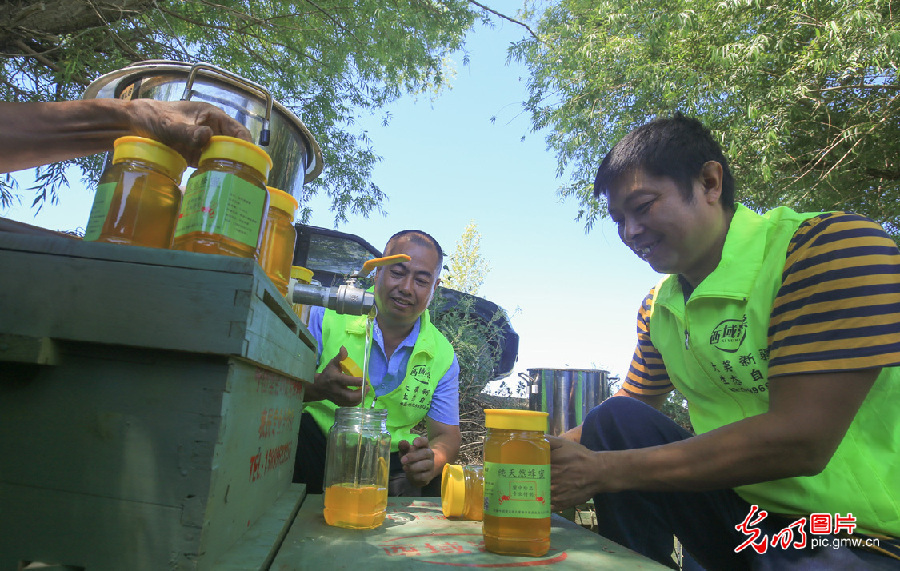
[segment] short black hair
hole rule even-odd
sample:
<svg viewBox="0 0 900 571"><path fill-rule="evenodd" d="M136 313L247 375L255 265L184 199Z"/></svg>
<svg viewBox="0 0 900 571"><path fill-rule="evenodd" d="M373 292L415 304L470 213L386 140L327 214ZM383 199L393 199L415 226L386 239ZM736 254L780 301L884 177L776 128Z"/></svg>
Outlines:
<svg viewBox="0 0 900 571"><path fill-rule="evenodd" d="M699 175L704 164L709 161L717 161L723 168L721 204L726 208L734 211L734 180L722 149L709 130L698 120L676 112L671 118L658 118L635 129L618 142L605 156L598 169L594 183L594 197L598 199L601 194L608 196L609 189L626 173L639 169L652 176L669 178L674 180L686 201L693 198L693 183Z"/></svg>
<svg viewBox="0 0 900 571"><path fill-rule="evenodd" d="M420 245L433 247L436 251L438 255L437 275L440 275L443 265L444 254L439 242L429 234L421 230L410 229L400 231L391 236L387 242L384 251L384 255L387 256L391 243L404 236L410 236L411 241Z"/></svg>

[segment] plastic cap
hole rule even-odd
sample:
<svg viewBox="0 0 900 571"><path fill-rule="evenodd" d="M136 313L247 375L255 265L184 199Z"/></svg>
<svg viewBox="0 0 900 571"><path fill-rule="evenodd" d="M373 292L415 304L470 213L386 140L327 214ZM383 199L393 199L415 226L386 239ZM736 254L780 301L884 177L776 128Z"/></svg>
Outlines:
<svg viewBox="0 0 900 571"><path fill-rule="evenodd" d="M290 277L295 279L306 284L310 284L314 273L313 271L301 266L292 266L291 269Z"/></svg>
<svg viewBox="0 0 900 571"><path fill-rule="evenodd" d="M465 479L463 466L457 465L445 464L442 472L441 495L442 512L447 517L459 517L463 515L465 508Z"/></svg>
<svg viewBox="0 0 900 571"><path fill-rule="evenodd" d="M291 195L284 191L273 187L267 186L270 197L270 206L281 210L289 214L293 218L296 212L298 205L297 200Z"/></svg>
<svg viewBox="0 0 900 571"><path fill-rule="evenodd" d="M209 142L203 151L200 158L201 163L207 159L226 159L244 164L262 173L266 179L273 165L272 159L266 152L255 144L233 137L219 135L211 137Z"/></svg>
<svg viewBox="0 0 900 571"><path fill-rule="evenodd" d="M342 373L354 377L363 377L363 372L359 365L349 356L339 362L339 367Z"/></svg>
<svg viewBox="0 0 900 571"><path fill-rule="evenodd" d="M540 431L544 434L547 430L547 423L548 413L536 411L507 409L485 409L485 424L486 428L514 430Z"/></svg>
<svg viewBox="0 0 900 571"><path fill-rule="evenodd" d="M187 166L186 160L177 151L166 145L152 139L134 136L119 137L114 142L113 163L129 160L141 160L156 164L172 179L179 183Z"/></svg>

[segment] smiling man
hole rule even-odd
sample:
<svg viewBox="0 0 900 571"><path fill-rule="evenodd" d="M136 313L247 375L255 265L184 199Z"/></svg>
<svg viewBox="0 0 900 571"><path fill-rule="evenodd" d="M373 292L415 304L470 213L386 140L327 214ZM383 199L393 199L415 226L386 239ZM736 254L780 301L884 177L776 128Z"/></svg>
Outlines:
<svg viewBox="0 0 900 571"><path fill-rule="evenodd" d="M900 250L882 228L871 220L847 212L798 213L783 206L760 215L734 202L734 183L721 148L702 123L678 115L641 126L618 143L601 162L595 181L595 196L604 195L622 241L654 269L667 275L645 298L638 316L638 344L623 389L589 413L583 425L552 441L552 506L557 510L594 498L600 533L671 567L672 535L705 569L897 569L900 564L900 359ZM688 433L657 411L674 387L685 395L696 436Z"/></svg>
<svg viewBox="0 0 900 571"><path fill-rule="evenodd" d="M319 307L310 309L309 328L319 345L319 367L313 384L306 389L293 482L306 483L308 493L322 493L327 435L334 421L335 409L340 406L358 406L365 391L365 406L369 406L375 396L375 407L388 409L387 425L392 437L389 496L440 496L440 473L444 465L456 459L460 445L458 387L459 368L452 346L431 322L427 308L440 281L443 253L435 238L420 230L404 230L390 237L383 255L407 254L411 260L378 268L375 275L374 292L377 310L370 353L369 374L371 390L361 391L363 379L342 374L339 362L349 355L361 368L364 362L366 316L345 316ZM415 435L411 429L424 418L428 437Z"/></svg>

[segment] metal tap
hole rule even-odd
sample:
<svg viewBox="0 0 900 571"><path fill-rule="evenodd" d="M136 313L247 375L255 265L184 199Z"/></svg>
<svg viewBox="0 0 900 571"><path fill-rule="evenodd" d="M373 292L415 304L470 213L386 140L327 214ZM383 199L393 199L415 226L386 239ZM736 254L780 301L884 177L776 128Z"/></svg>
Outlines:
<svg viewBox="0 0 900 571"><path fill-rule="evenodd" d="M368 315L375 306L375 295L357 286L357 280L366 277L374 268L403 261L410 261L409 255L401 254L391 256L371 259L365 262L362 269L349 277L347 283L342 285L329 287L302 283L293 278L290 280L287 299L289 303L320 306L334 310L339 314L358 315Z"/></svg>

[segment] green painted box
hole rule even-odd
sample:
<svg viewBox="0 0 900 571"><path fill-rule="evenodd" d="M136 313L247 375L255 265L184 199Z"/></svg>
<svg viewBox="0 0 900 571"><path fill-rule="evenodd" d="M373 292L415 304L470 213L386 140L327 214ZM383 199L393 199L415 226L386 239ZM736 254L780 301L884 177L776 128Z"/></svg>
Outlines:
<svg viewBox="0 0 900 571"><path fill-rule="evenodd" d="M211 569L279 499L298 492L291 485L304 382L313 380L316 343L254 260L85 242L54 236L31 236L0 231L0 569L11 569L30 561L92 569Z"/></svg>

